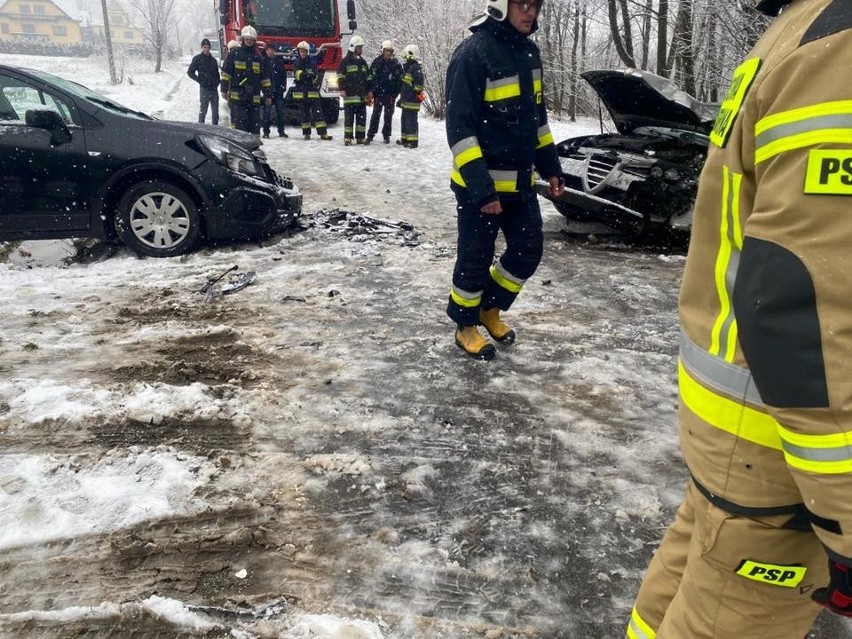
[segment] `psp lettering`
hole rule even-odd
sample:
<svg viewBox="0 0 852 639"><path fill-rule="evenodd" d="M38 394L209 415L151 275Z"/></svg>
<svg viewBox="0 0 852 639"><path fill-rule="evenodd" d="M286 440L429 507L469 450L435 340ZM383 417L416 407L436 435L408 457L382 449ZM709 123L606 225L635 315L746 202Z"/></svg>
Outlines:
<svg viewBox="0 0 852 639"><path fill-rule="evenodd" d="M852 157L841 158L835 157L824 157L821 161L819 176L819 184L829 184L830 180L834 179L838 180L845 185L852 185Z"/></svg>
<svg viewBox="0 0 852 639"><path fill-rule="evenodd" d="M755 565L748 574L753 577L761 576L762 580L782 583L788 580L795 578L798 574L795 570L789 570L773 568L767 568Z"/></svg>

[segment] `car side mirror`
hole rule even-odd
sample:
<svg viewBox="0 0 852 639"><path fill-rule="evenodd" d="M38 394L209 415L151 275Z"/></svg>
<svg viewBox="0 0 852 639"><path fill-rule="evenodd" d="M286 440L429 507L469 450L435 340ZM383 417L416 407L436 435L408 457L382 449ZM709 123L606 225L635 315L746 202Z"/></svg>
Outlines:
<svg viewBox="0 0 852 639"><path fill-rule="evenodd" d="M61 117L56 111L45 109L32 109L25 112L25 122L28 127L45 129L51 133L51 145L57 146L71 142L72 138L72 134Z"/></svg>
<svg viewBox="0 0 852 639"><path fill-rule="evenodd" d="M349 23L349 30L351 31L355 31L357 28L357 21L354 20L350 20Z"/></svg>
<svg viewBox="0 0 852 639"><path fill-rule="evenodd" d="M355 0L347 0L347 17L350 21L354 21L356 19ZM354 28L353 26L349 28Z"/></svg>

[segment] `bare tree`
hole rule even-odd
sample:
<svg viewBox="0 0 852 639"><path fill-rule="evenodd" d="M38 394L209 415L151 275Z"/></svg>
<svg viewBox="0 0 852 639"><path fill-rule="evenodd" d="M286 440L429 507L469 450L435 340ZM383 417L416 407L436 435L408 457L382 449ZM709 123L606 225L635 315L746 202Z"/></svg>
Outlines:
<svg viewBox="0 0 852 639"><path fill-rule="evenodd" d="M152 48L155 58L155 73L161 72L163 57L167 47L169 33L172 28L173 16L175 8L175 0L130 0L130 4L137 10L144 23L143 33L147 42Z"/></svg>

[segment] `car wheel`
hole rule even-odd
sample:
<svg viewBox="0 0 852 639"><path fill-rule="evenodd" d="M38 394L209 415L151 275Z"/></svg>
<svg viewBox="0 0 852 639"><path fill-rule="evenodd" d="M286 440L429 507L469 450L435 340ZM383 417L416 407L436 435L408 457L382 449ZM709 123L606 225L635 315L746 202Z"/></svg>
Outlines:
<svg viewBox="0 0 852 639"><path fill-rule="evenodd" d="M126 191L119 202L116 220L116 229L123 242L137 253L153 257L169 257L183 254L190 250L198 239L201 228L201 220L194 202L184 190L168 182L157 180L148 180L133 186Z"/></svg>

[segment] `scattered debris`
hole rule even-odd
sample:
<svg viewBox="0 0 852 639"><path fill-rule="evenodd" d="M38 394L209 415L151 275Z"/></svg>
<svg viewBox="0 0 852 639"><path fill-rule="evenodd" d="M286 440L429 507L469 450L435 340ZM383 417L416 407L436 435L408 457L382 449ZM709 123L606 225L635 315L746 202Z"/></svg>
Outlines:
<svg viewBox="0 0 852 639"><path fill-rule="evenodd" d="M321 210L312 215L303 215L303 219L309 224L323 227L334 233L341 234L354 241L362 242L379 239L383 241L395 241L398 245L412 247L418 246L421 242L420 234L411 223L400 221L393 221L378 219L348 211L337 209Z"/></svg>

